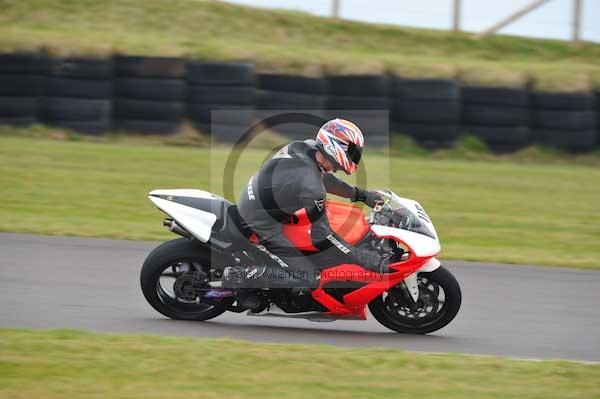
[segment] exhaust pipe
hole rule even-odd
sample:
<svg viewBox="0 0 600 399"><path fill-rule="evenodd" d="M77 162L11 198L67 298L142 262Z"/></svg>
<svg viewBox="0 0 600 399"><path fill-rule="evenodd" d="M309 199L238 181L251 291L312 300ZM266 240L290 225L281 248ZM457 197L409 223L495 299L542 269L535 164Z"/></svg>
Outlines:
<svg viewBox="0 0 600 399"><path fill-rule="evenodd" d="M191 238L191 234L179 225L178 226L177 222L171 219L166 219L162 222L164 226L169 228L170 231L188 239Z"/></svg>

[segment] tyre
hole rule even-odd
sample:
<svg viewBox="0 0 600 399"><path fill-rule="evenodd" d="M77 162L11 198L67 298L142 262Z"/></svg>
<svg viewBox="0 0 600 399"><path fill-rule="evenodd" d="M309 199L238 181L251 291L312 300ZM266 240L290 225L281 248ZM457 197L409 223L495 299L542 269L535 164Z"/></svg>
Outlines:
<svg viewBox="0 0 600 399"><path fill-rule="evenodd" d="M261 90L258 94L257 101L257 109L272 110L270 109L281 110L315 110L322 109L325 105L325 97L316 95L296 93Z"/></svg>
<svg viewBox="0 0 600 399"><path fill-rule="evenodd" d="M504 106L478 105L464 104L462 111L462 119L465 124L470 125L484 125L507 126L529 126L530 122L530 113L528 108Z"/></svg>
<svg viewBox="0 0 600 399"><path fill-rule="evenodd" d="M117 99L114 103L114 114L117 119L134 119L143 120L166 121L177 121L182 119L185 115L186 108L184 103L180 102L152 101Z"/></svg>
<svg viewBox="0 0 600 399"><path fill-rule="evenodd" d="M24 118L35 117L38 112L38 99L34 97L0 97L0 117L17 118Z"/></svg>
<svg viewBox="0 0 600 399"><path fill-rule="evenodd" d="M244 133L248 130L250 126L245 126L232 124L218 123L212 123L210 124L199 124L198 127L201 131L210 135L211 140L216 140L217 142L228 143L235 143L243 137Z"/></svg>
<svg viewBox="0 0 600 399"><path fill-rule="evenodd" d="M300 123L290 123L288 124L284 124L274 127L272 130L292 140L304 140L314 135L314 126ZM371 141L369 139L369 145L372 145Z"/></svg>
<svg viewBox="0 0 600 399"><path fill-rule="evenodd" d="M461 90L461 94L462 102L466 104L485 105L501 105L521 107L525 107L529 106L529 97L528 93L525 89L517 88L512 88L485 86L464 86Z"/></svg>
<svg viewBox="0 0 600 399"><path fill-rule="evenodd" d="M223 307L202 303L197 303L189 294L189 288L193 281L192 276L194 271L205 272L210 276L211 262L211 255L209 249L203 246L196 240L187 240L182 238L163 243L150 253L143 264L140 275L140 282L143 295L151 306L163 315L173 319L202 321L211 319L220 315L226 311ZM186 282L185 278L190 278Z"/></svg>
<svg viewBox="0 0 600 399"><path fill-rule="evenodd" d="M42 55L33 53L16 53L14 54L0 54L0 73L19 74L40 74L38 75L46 74L48 69L48 58Z"/></svg>
<svg viewBox="0 0 600 399"><path fill-rule="evenodd" d="M114 92L116 97L124 99L131 99L155 101L185 101L186 97L186 84L184 80L180 79L160 79L138 78L119 78L115 80Z"/></svg>
<svg viewBox="0 0 600 399"><path fill-rule="evenodd" d="M142 134L163 135L167 135L175 133L180 129L180 123L175 121L160 121L154 120L132 119L118 119L113 122L115 130Z"/></svg>
<svg viewBox="0 0 600 399"><path fill-rule="evenodd" d="M106 100L50 97L44 100L44 108L43 112L45 120L54 121L60 120L63 121L109 121L111 113L111 101Z"/></svg>
<svg viewBox="0 0 600 399"><path fill-rule="evenodd" d="M242 85L255 85L255 68L252 64L246 63L236 63L190 61L187 65L187 81L192 84L226 86L233 85L237 86Z"/></svg>
<svg viewBox="0 0 600 399"><path fill-rule="evenodd" d="M523 146L530 143L532 137L530 129L528 127L500 126L463 125L463 131L479 138L489 144L510 145Z"/></svg>
<svg viewBox="0 0 600 399"><path fill-rule="evenodd" d="M113 65L112 60L108 59L78 58L60 58L51 60L49 70L49 76L93 80L108 80L113 78Z"/></svg>
<svg viewBox="0 0 600 399"><path fill-rule="evenodd" d="M459 284L454 277L448 270L442 266L432 272L418 273L418 280L420 295L416 305L410 296L403 288L403 283L392 288L369 303L369 310L376 320L386 327L399 333L418 334L427 334L441 329L454 319L460 308L462 298Z"/></svg>
<svg viewBox="0 0 600 399"><path fill-rule="evenodd" d="M341 76L328 76L329 89L329 93L335 96L358 96L385 97L388 93L388 78L382 75L345 75Z"/></svg>
<svg viewBox="0 0 600 399"><path fill-rule="evenodd" d="M461 104L457 101L451 101L443 100L439 101L425 100L403 100L395 102L392 108L392 119L398 121L412 123L439 124L448 124L455 125L460 122L461 110Z"/></svg>
<svg viewBox="0 0 600 399"><path fill-rule="evenodd" d="M535 108L565 110L585 110L594 108L595 104L594 94L591 92L575 92L567 93L549 92L535 91L531 93L531 100L532 104Z"/></svg>
<svg viewBox="0 0 600 399"><path fill-rule="evenodd" d="M518 151L524 148L524 146L523 145L513 144L499 144L489 143L488 147L492 153L501 155L504 154L510 154Z"/></svg>
<svg viewBox="0 0 600 399"><path fill-rule="evenodd" d="M319 78L299 76L283 74L260 74L257 76L258 80L258 87L263 90L269 90L282 92L310 93L311 94L325 95L328 91L328 81L323 78Z"/></svg>
<svg viewBox="0 0 600 399"><path fill-rule="evenodd" d="M407 100L458 100L460 97L460 89L456 81L449 79L407 79L397 78L393 80L392 95L396 98Z"/></svg>
<svg viewBox="0 0 600 399"><path fill-rule="evenodd" d="M274 123L269 129L292 139L301 139L303 140L313 135L313 132L326 122L324 110L313 110L309 112L302 113L302 115L295 115L291 118L279 118L277 117L287 112L279 113L267 110L256 110L256 120L262 122L268 119ZM277 123L279 122L283 122L285 119L285 123ZM267 128L266 123L263 127Z"/></svg>
<svg viewBox="0 0 600 399"><path fill-rule="evenodd" d="M51 97L87 98L92 99L107 99L112 97L113 85L112 80L95 80L63 78L55 77L49 77L46 82L46 96Z"/></svg>
<svg viewBox="0 0 600 399"><path fill-rule="evenodd" d="M28 126L33 124L38 123L37 119L32 117L4 117L0 116L0 125L21 126Z"/></svg>
<svg viewBox="0 0 600 399"><path fill-rule="evenodd" d="M38 75L16 74L0 74L0 96L29 97L36 97L42 95L44 91L44 78Z"/></svg>
<svg viewBox="0 0 600 399"><path fill-rule="evenodd" d="M455 141L460 135L460 126L449 124L442 124L438 125L434 124L404 123L397 124L394 124L393 130L399 133L408 135L420 142L427 141L431 141L445 143L450 143Z"/></svg>
<svg viewBox="0 0 600 399"><path fill-rule="evenodd" d="M199 86L195 85L188 88L188 102L191 103L218 104L241 105L249 106L250 105L254 105L256 98L256 88L249 86Z"/></svg>
<svg viewBox="0 0 600 399"><path fill-rule="evenodd" d="M535 130L534 133L536 140L542 144L546 145L567 151L574 152L583 152L593 150L595 145L598 144L599 140L597 131L593 130L559 130L544 129L540 130Z"/></svg>
<svg viewBox="0 0 600 399"><path fill-rule="evenodd" d="M111 124L109 120L97 121L63 121L60 120L51 122L53 126L70 130L77 132L95 135L102 134L107 132L111 130Z"/></svg>
<svg viewBox="0 0 600 399"><path fill-rule="evenodd" d="M349 110L388 110L390 106L389 100L387 97L353 96L331 96L327 98L326 109Z"/></svg>
<svg viewBox="0 0 600 399"><path fill-rule="evenodd" d="M538 110L534 112L534 123L536 127L558 130L585 130L594 129L596 125L596 115L594 111L566 110Z"/></svg>
<svg viewBox="0 0 600 399"><path fill-rule="evenodd" d="M367 110L327 110L324 115L327 120L338 118L349 120L357 125L362 131L365 136L366 142L370 142L370 137L379 137L389 138L389 114L387 111Z"/></svg>
<svg viewBox="0 0 600 399"><path fill-rule="evenodd" d="M156 78L176 79L185 77L186 73L186 67L184 59L169 57L156 57L134 56L115 56L114 61L115 75L118 77Z"/></svg>
<svg viewBox="0 0 600 399"><path fill-rule="evenodd" d="M456 144L456 141L449 141L429 140L415 139L416 142L419 146L428 150L433 150L446 149L450 148Z"/></svg>
<svg viewBox="0 0 600 399"><path fill-rule="evenodd" d="M188 115L190 119L197 122L210 124L212 122L218 123L225 122L232 124L241 125L249 127L253 122L255 118L255 113L252 107L224 104L188 104L187 109ZM215 120L211 120L214 115Z"/></svg>
<svg viewBox="0 0 600 399"><path fill-rule="evenodd" d="M304 140L312 136L319 127L314 124L322 124L318 119L323 119L324 115L322 111L318 110L309 112L304 118L294 118L295 122L282 123L271 127L269 130L274 131L284 136L293 140ZM266 112L257 111L257 120L262 121L277 114L273 112L265 111Z"/></svg>
<svg viewBox="0 0 600 399"><path fill-rule="evenodd" d="M366 141L367 139L370 147L385 148L389 147L392 141L392 137L390 133L381 133L377 134L377 133L372 134L370 132L366 136ZM303 138L304 139L306 138L306 134Z"/></svg>

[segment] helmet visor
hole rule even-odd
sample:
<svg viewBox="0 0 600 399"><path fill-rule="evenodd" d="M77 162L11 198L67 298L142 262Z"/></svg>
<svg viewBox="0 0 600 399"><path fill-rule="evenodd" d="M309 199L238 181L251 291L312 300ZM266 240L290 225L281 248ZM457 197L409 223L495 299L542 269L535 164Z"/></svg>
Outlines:
<svg viewBox="0 0 600 399"><path fill-rule="evenodd" d="M356 145L355 143L351 142L349 143L348 144L347 155L350 160L355 164L358 165L361 159L362 153L362 148L357 146Z"/></svg>

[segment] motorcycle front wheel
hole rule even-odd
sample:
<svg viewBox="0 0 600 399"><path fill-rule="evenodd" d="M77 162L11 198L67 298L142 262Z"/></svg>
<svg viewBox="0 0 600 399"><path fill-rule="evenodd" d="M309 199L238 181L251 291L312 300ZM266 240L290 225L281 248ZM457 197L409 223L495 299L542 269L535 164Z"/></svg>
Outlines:
<svg viewBox="0 0 600 399"><path fill-rule="evenodd" d="M399 333L416 334L427 334L441 329L453 320L460 309L462 297L459 284L452 274L442 266L434 271L418 273L419 299L415 302L402 282L373 300L369 304L369 310L376 320L386 327Z"/></svg>
<svg viewBox="0 0 600 399"><path fill-rule="evenodd" d="M204 247L196 241L191 241L183 238L166 242L154 249L147 257L142 267L140 275L141 288L145 298L152 307L162 314L172 319L204 321L219 316L227 310L222 306L200 302L194 290L194 279L198 272L203 272L207 277L215 274L211 267L211 254L208 248ZM234 300L230 298L224 298L219 301L226 305Z"/></svg>

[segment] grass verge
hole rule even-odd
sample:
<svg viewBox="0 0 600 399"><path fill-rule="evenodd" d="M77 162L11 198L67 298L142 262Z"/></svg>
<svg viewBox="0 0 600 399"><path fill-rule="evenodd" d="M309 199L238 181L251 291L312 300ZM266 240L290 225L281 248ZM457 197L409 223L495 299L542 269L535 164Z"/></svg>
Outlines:
<svg viewBox="0 0 600 399"><path fill-rule="evenodd" d="M58 54L74 54L107 55L115 52L139 54L184 56L201 59L242 59L256 62L260 69L320 75L323 71L342 73L368 72L377 73L385 71L408 76L459 76L462 80L480 83L521 86L531 78L537 87L564 90L587 89L594 78L600 84L600 45L587 43L577 50L562 41L519 38L499 35L483 40L474 38L470 34L331 20L296 12L272 11L210 1L166 0L78 0L0 0L0 49L4 51L42 49Z"/></svg>
<svg viewBox="0 0 600 399"><path fill-rule="evenodd" d="M37 331L0 329L0 398L99 398L116 397L139 398L163 398L183 395L193 398L388 398L409 397L432 398L590 398L600 396L600 365L589 365L563 361L542 361L538 362L458 355L421 354L387 349L350 349L319 345L266 344L233 340L202 339L140 335L112 335L69 330Z"/></svg>
<svg viewBox="0 0 600 399"><path fill-rule="evenodd" d="M405 147L405 155L390 157L373 152L365 157L369 188L389 187L401 195L419 200L428 210L442 239L442 258L589 268L600 268L600 248L597 244L600 236L600 168L583 165L575 165L554 159L556 164L540 162L522 155L521 164L488 159L484 153L476 160L453 159L464 154L465 149L443 153L413 152ZM223 178L212 165L223 165L230 151L222 146L211 151L205 147L153 145L129 138L123 143L116 136L99 143L55 140L5 135L0 135L0 186L4 188L3 205L0 209L0 231L129 239L164 240L173 236L160 226L162 216L145 197L148 192L157 188L199 188L220 193L223 187ZM269 150L251 147L244 154L236 170L234 185L236 194L259 167Z"/></svg>

